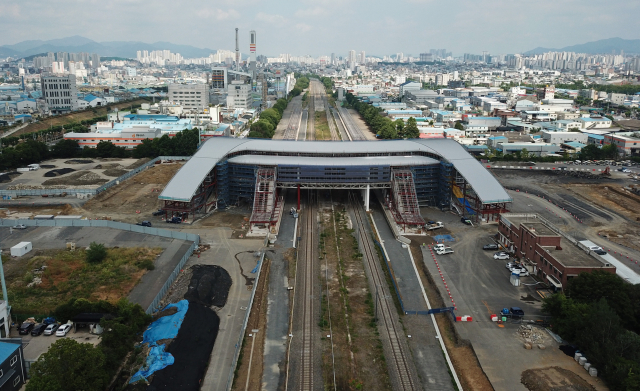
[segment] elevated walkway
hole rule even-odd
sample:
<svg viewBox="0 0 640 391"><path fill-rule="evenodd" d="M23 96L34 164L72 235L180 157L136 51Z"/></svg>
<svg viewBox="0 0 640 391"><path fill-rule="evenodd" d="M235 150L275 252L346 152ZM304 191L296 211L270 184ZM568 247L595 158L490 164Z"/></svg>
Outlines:
<svg viewBox="0 0 640 391"><path fill-rule="evenodd" d="M412 173L411 170L391 169L391 195L387 201L387 203L395 220L398 225L418 225L422 226L426 223L421 216Z"/></svg>

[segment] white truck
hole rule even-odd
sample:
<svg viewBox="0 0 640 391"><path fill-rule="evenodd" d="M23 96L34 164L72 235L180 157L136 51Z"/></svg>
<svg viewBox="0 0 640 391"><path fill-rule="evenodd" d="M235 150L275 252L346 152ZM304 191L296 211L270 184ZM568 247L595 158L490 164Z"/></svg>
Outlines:
<svg viewBox="0 0 640 391"><path fill-rule="evenodd" d="M448 246L443 245L445 244L437 244L433 246L433 248L437 255L444 255L449 254L455 252Z"/></svg>
<svg viewBox="0 0 640 391"><path fill-rule="evenodd" d="M434 230L442 228L444 228L444 224L441 222L437 222L429 221L425 226L426 229L429 230Z"/></svg>

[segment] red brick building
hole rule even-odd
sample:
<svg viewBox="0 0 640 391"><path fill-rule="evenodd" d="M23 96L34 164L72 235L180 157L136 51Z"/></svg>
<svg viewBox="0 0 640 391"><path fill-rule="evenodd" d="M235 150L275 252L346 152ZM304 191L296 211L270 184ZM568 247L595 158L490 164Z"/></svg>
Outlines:
<svg viewBox="0 0 640 391"><path fill-rule="evenodd" d="M498 230L500 243L522 261L531 274L535 274L558 290L562 290L570 279L584 272L590 272L594 270L602 270L616 274L615 267L582 249L560 234L558 230L540 219L536 214L524 214L508 213L500 215Z"/></svg>

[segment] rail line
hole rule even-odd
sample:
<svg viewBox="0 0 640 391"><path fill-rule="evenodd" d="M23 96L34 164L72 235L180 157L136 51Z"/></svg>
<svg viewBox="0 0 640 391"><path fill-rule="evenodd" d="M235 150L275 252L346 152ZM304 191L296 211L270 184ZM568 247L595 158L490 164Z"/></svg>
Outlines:
<svg viewBox="0 0 640 391"><path fill-rule="evenodd" d="M390 375L398 390L416 390L421 388L419 383L416 379L415 371L412 367L408 352L408 347L402 339L403 334L399 322L394 315L395 308L386 299L382 299L388 290L386 279L379 266L378 256L371 238L363 229L368 223L366 214L353 193L349 192L349 204L354 213L356 225L360 227L357 231L363 251L363 257L365 264L369 268L372 282L375 287L375 301L380 314L379 323L381 335L386 343L385 355Z"/></svg>
<svg viewBox="0 0 640 391"><path fill-rule="evenodd" d="M290 362L288 358L285 390L293 389L303 391L311 391L317 388L314 384L315 379L314 342L314 320L315 316L314 283L314 266L317 255L315 249L316 244L314 239L317 232L317 224L316 220L317 208L316 194L308 190L302 216L304 226L300 225L303 241L303 245L299 247L299 252L296 264L296 288L291 316L294 322L297 322L299 327L291 328L295 339L299 339L296 345L298 351L291 352L292 346L288 350L293 354ZM296 302L301 302L301 308L296 308Z"/></svg>
<svg viewBox="0 0 640 391"><path fill-rule="evenodd" d="M358 125L354 123L353 119L348 111L344 108L338 106L338 113L341 118L343 125L345 129L348 134L351 141L363 141L367 139L364 134Z"/></svg>

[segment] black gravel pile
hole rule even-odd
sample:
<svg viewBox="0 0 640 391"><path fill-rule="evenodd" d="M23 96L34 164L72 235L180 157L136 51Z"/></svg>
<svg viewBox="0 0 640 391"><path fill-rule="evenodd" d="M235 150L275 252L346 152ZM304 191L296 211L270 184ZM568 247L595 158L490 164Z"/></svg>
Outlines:
<svg viewBox="0 0 640 391"><path fill-rule="evenodd" d="M214 306L219 307L223 307L226 303L228 296L229 290L232 284L232 280L229 274L224 268L214 265L196 265L191 268L193 273L190 282L188 290L184 297L191 303L197 303L209 307Z"/></svg>
<svg viewBox="0 0 640 391"><path fill-rule="evenodd" d="M188 309L177 336L166 350L174 356L175 360L174 364L170 365L154 374L150 385L146 390L153 391L165 390L170 391L180 390L185 391L198 391L204 379L212 350L218 333L220 320L217 314L207 306L190 301Z"/></svg>
<svg viewBox="0 0 640 391"><path fill-rule="evenodd" d="M79 159L72 159L64 162L66 164L87 164L95 162L93 160Z"/></svg>
<svg viewBox="0 0 640 391"><path fill-rule="evenodd" d="M60 168L62 169L57 169L51 170L47 172L42 176L46 177L55 177L67 174L68 173L74 172L77 170L70 168Z"/></svg>
<svg viewBox="0 0 640 391"><path fill-rule="evenodd" d="M12 181L12 179L22 174L14 170L14 172L4 173L5 174L0 174L0 183L7 183Z"/></svg>

